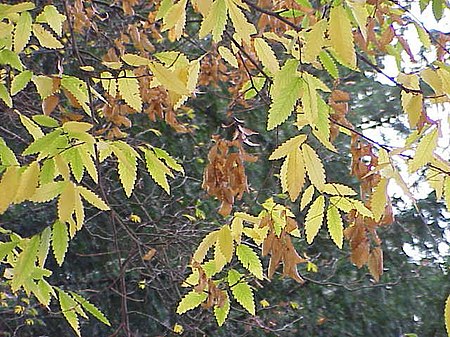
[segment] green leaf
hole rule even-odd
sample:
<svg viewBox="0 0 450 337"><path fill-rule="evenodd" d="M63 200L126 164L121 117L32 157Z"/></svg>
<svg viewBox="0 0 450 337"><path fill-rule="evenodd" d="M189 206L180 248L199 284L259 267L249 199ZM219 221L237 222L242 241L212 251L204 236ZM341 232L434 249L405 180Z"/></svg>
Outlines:
<svg viewBox="0 0 450 337"><path fill-rule="evenodd" d="M12 99L9 93L8 94L8 90L4 84L0 83L0 99L10 108L12 108L13 104Z"/></svg>
<svg viewBox="0 0 450 337"><path fill-rule="evenodd" d="M250 314L255 315L255 305L253 291L246 281L242 281L242 275L235 270L231 269L228 273L228 283L231 289L233 296L239 304L241 304Z"/></svg>
<svg viewBox="0 0 450 337"><path fill-rule="evenodd" d="M43 23L47 23L54 32L60 37L62 36L62 30L63 24L66 19L65 15L59 13L56 7L52 5L46 5L43 10L36 18L36 22Z"/></svg>
<svg viewBox="0 0 450 337"><path fill-rule="evenodd" d="M0 261L2 261L6 256L10 254L17 245L19 243L15 242L0 242Z"/></svg>
<svg viewBox="0 0 450 337"><path fill-rule="evenodd" d="M35 265L36 257L38 252L39 244L40 240L38 235L34 235L31 239L24 239L21 244L23 251L19 255L17 259L11 284L11 289L14 293L22 287L29 277Z"/></svg>
<svg viewBox="0 0 450 337"><path fill-rule="evenodd" d="M188 293L183 297L178 306L176 311L178 314L182 314L197 307L198 306L207 299L208 295L204 292L199 293L194 290L192 290L192 291Z"/></svg>
<svg viewBox="0 0 450 337"><path fill-rule="evenodd" d="M91 112L88 103L89 103L88 92L86 83L82 80L76 77L64 75L61 80L61 86L72 94L85 112L89 116L91 116Z"/></svg>
<svg viewBox="0 0 450 337"><path fill-rule="evenodd" d="M50 227L46 227L41 233L40 237L40 241L37 258L38 256L38 262L40 267L44 267L45 261L46 261L50 245L51 233L51 231Z"/></svg>
<svg viewBox="0 0 450 337"><path fill-rule="evenodd" d="M302 79L298 76L297 71L299 60L289 59L281 69L275 74L273 84L271 91L272 102L268 114L268 119L267 130L271 130L281 124L290 116L293 111L297 101L301 95Z"/></svg>
<svg viewBox="0 0 450 337"><path fill-rule="evenodd" d="M86 188L82 186L77 186L76 188L79 194L81 194L85 200L95 207L101 210L105 211L110 210L109 206L99 197L93 192Z"/></svg>
<svg viewBox="0 0 450 337"><path fill-rule="evenodd" d="M144 149L147 170L151 176L154 181L160 186L170 195L170 187L167 179L167 175L172 175L171 171L167 167L162 161L158 159L158 158L153 151L149 149Z"/></svg>
<svg viewBox="0 0 450 337"><path fill-rule="evenodd" d="M77 335L77 336L81 337L80 329L79 324L76 308L79 304L71 297L67 293L60 289L58 289L59 297L59 302L61 311L66 319Z"/></svg>
<svg viewBox="0 0 450 337"><path fill-rule="evenodd" d="M52 237L52 246L54 255L57 262L60 267L64 261L64 258L68 248L69 237L66 224L58 220L53 224Z"/></svg>
<svg viewBox="0 0 450 337"><path fill-rule="evenodd" d="M30 38L31 34L32 22L32 18L29 12L24 11L20 15L15 28L14 37L14 51L19 54L24 48L27 44Z"/></svg>
<svg viewBox="0 0 450 337"><path fill-rule="evenodd" d="M334 206L332 205L328 207L327 212L327 222L328 230L332 239L339 248L342 249L343 241L343 224L341 216L338 209Z"/></svg>
<svg viewBox="0 0 450 337"><path fill-rule="evenodd" d="M322 50L319 54L319 59L325 69L330 75L332 77L335 79L339 78L339 72L337 67L335 63L332 58L326 51Z"/></svg>
<svg viewBox="0 0 450 337"><path fill-rule="evenodd" d="M132 108L138 112L141 112L142 108L142 101L140 93L140 89L138 80L134 74L131 70L125 70L120 72L117 81L119 93L126 103Z"/></svg>
<svg viewBox="0 0 450 337"><path fill-rule="evenodd" d="M256 277L261 280L263 279L263 270L261 261L257 254L248 246L243 244L239 244L236 249L236 255L237 257L244 267Z"/></svg>
<svg viewBox="0 0 450 337"><path fill-rule="evenodd" d="M11 84L11 95L13 96L19 92L24 89L31 80L33 74L31 70L26 70L15 76L14 77Z"/></svg>
<svg viewBox="0 0 450 337"><path fill-rule="evenodd" d="M217 43L222 39L222 35L226 25L227 17L227 12L228 10L224 0L215 0L212 4L209 11L207 15L203 20L200 28L199 35L201 39L211 32L213 37L213 41Z"/></svg>
<svg viewBox="0 0 450 337"><path fill-rule="evenodd" d="M54 291L52 287L46 280L42 279L40 279L37 284L36 288L34 291L34 293L41 304L47 307L49 306L51 299L52 295L56 297L55 291Z"/></svg>
<svg viewBox="0 0 450 337"><path fill-rule="evenodd" d="M318 233L323 221L324 213L325 200L323 195L320 195L312 204L309 209L305 219L305 228L307 243L311 244Z"/></svg>
<svg viewBox="0 0 450 337"><path fill-rule="evenodd" d="M49 116L43 115L35 115L31 117L33 118L32 119L38 124L45 127L54 128L59 127L59 122L55 119Z"/></svg>
<svg viewBox="0 0 450 337"><path fill-rule="evenodd" d="M96 307L87 300L81 296L73 292L70 292L71 296L79 303L80 303L83 308L97 319L103 323L109 326L111 325L109 321L103 313Z"/></svg>
<svg viewBox="0 0 450 337"><path fill-rule="evenodd" d="M52 180L52 182L45 184L44 184L37 188L34 194L30 199L31 201L38 202L47 202L53 199L59 195L62 191L64 188L66 182L62 181L53 182Z"/></svg>
<svg viewBox="0 0 450 337"><path fill-rule="evenodd" d="M114 154L118 160L118 166L119 178L124 189L126 196L130 197L133 190L137 175L137 159L138 155L134 149L127 144L121 141L117 141L110 144Z"/></svg>
<svg viewBox="0 0 450 337"><path fill-rule="evenodd" d="M0 136L0 160L2 165L7 166L19 166L19 163L13 151L9 148L4 140Z"/></svg>
<svg viewBox="0 0 450 337"><path fill-rule="evenodd" d="M23 65L19 57L19 55L12 51L7 49L2 49L4 50L0 50L0 64L5 64L9 65L19 71L23 71Z"/></svg>
<svg viewBox="0 0 450 337"><path fill-rule="evenodd" d="M230 309L230 303L229 296L227 291L222 291L224 298L222 306L215 305L214 308L214 314L216 318L217 322L219 326L222 326L226 319L229 313Z"/></svg>

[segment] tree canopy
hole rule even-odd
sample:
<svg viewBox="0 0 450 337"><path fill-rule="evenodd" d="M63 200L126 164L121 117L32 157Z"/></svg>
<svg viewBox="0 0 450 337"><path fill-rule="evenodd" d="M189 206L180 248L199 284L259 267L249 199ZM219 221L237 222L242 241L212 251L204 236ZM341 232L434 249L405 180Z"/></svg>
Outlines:
<svg viewBox="0 0 450 337"><path fill-rule="evenodd" d="M145 336L148 330L209 335L232 334L259 333L287 334L301 331L313 336L347 335L414 335L413 324L421 326L426 335L450 334L450 287L448 283L448 260L450 195L449 128L450 71L449 32L429 27L429 22L449 22L449 2L442 0L399 1L393 0L192 0L40 1L0 3L0 236L0 298L3 330L10 335L32 335L61 314L78 337L90 315L98 321L89 328L90 335ZM337 321L353 318L358 324L327 326L332 311ZM361 298L379 311L374 319L357 300ZM401 324L373 325L396 315ZM390 288L397 288L399 300L385 298ZM419 306L410 298L424 291ZM424 323L431 311L434 322Z"/></svg>

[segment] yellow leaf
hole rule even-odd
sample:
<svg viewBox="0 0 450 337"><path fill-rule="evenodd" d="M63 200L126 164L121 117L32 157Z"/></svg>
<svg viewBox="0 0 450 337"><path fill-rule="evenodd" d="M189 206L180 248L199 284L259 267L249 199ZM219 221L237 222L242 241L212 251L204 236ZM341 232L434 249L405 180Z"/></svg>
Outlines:
<svg viewBox="0 0 450 337"><path fill-rule="evenodd" d="M336 5L330 9L329 27L328 31L331 45L336 54L338 61L351 69L356 69L356 56L351 23L345 10L342 5Z"/></svg>
<svg viewBox="0 0 450 337"><path fill-rule="evenodd" d="M195 252L193 256L193 259L195 262L202 263L211 247L216 244L218 235L218 231L213 231L206 236L199 245Z"/></svg>
<svg viewBox="0 0 450 337"><path fill-rule="evenodd" d="M248 44L250 44L250 35L256 34L256 30L253 24L249 23L247 19L243 13L238 7L235 2L235 0L225 0L229 13L232 22L235 29L236 33L239 37L241 39Z"/></svg>
<svg viewBox="0 0 450 337"><path fill-rule="evenodd" d="M450 336L450 294L447 298L445 305L444 314L445 324L448 336Z"/></svg>
<svg viewBox="0 0 450 337"><path fill-rule="evenodd" d="M307 136L303 134L296 135L298 136L293 137L286 141L275 149L272 153L269 158L269 160L273 160L280 159L288 155L288 154L296 149L307 140Z"/></svg>
<svg viewBox="0 0 450 337"><path fill-rule="evenodd" d="M238 68L238 61L233 53L227 48L223 46L218 47L218 51L222 58L235 68Z"/></svg>
<svg viewBox="0 0 450 337"><path fill-rule="evenodd" d="M142 111L142 99L141 99L139 83L134 73L130 70L125 70L120 72L119 77L117 80L118 89L120 94L126 103L132 108L138 112Z"/></svg>
<svg viewBox="0 0 450 337"><path fill-rule="evenodd" d="M183 326L177 323L176 323L173 328L174 333L178 334L182 334L184 331L184 330Z"/></svg>
<svg viewBox="0 0 450 337"><path fill-rule="evenodd" d="M300 204L300 211L304 211L302 210L311 202L315 190L314 185L310 184L305 190L302 196Z"/></svg>
<svg viewBox="0 0 450 337"><path fill-rule="evenodd" d="M230 227L231 231L231 233L233 240L237 243L235 244L239 244L241 243L241 239L243 228L243 219L238 217L234 216Z"/></svg>
<svg viewBox="0 0 450 337"><path fill-rule="evenodd" d="M186 6L187 0L181 0L170 8L167 12L163 19L164 24L162 30L163 31L170 29L173 29L173 40L178 40L182 35L186 20Z"/></svg>
<svg viewBox="0 0 450 337"><path fill-rule="evenodd" d="M443 190L444 190L444 198L446 205L448 211L450 211L450 177L448 176L445 177L445 182Z"/></svg>
<svg viewBox="0 0 450 337"><path fill-rule="evenodd" d="M322 225L324 214L325 199L323 195L320 195L312 204L309 209L305 219L305 229L307 242L310 244L312 243L319 230Z"/></svg>
<svg viewBox="0 0 450 337"><path fill-rule="evenodd" d="M292 202L294 202L298 197L302 189L305 182L305 166L303 156L301 151L297 148L291 152L286 159L287 163L287 168L286 177L281 177L286 179L286 184L289 195Z"/></svg>
<svg viewBox="0 0 450 337"><path fill-rule="evenodd" d="M433 157L433 153L437 145L438 137L438 131L436 127L435 129L424 136L420 141L417 146L416 151L412 159L408 164L408 171L411 173L415 172L422 167L427 164L431 161Z"/></svg>
<svg viewBox="0 0 450 337"><path fill-rule="evenodd" d="M16 194L20 179L20 175L18 167L14 166L9 166L3 174L0 183L0 214L3 214L8 208L11 203L14 199Z"/></svg>
<svg viewBox="0 0 450 337"><path fill-rule="evenodd" d="M220 251L225 258L227 262L230 262L232 258L234 249L232 235L229 225L224 225L219 231L217 235L217 246Z"/></svg>
<svg viewBox="0 0 450 337"><path fill-rule="evenodd" d="M320 53L322 49L325 44L325 31L327 27L327 20L320 20L312 26L310 31L305 34L305 43L302 50L302 61L306 63L311 63L316 61L317 57Z"/></svg>
<svg viewBox="0 0 450 337"><path fill-rule="evenodd" d="M430 167L426 172L426 177L427 181L431 188L435 190L437 200L440 200L442 197L444 189L444 181L445 175L440 173L441 172ZM446 206L449 207L450 203Z"/></svg>
<svg viewBox="0 0 450 337"><path fill-rule="evenodd" d="M363 1L359 0L346 0L346 2L350 9L354 17L364 39L365 40L367 41L367 29L366 25L367 25L368 12L366 8L366 1L364 0Z"/></svg>
<svg viewBox="0 0 450 337"><path fill-rule="evenodd" d="M42 25L38 24L33 24L32 26L33 30L33 33L38 40L41 46L51 49L55 49L64 48L63 44L58 40L49 32L42 27Z"/></svg>
<svg viewBox="0 0 450 337"><path fill-rule="evenodd" d="M322 163L316 152L306 143L302 145L302 149L305 165L307 172L309 178L312 184L320 191L321 191L325 183L325 171Z"/></svg>
<svg viewBox="0 0 450 337"><path fill-rule="evenodd" d="M344 185L336 183L328 183L323 186L322 192L332 195L351 196L358 194L350 187L345 185Z"/></svg>
<svg viewBox="0 0 450 337"><path fill-rule="evenodd" d="M34 162L30 164L26 170L21 174L19 183L16 194L14 200L15 203L20 203L32 197L36 190L38 183L39 175L40 171L38 161L34 161Z"/></svg>
<svg viewBox="0 0 450 337"><path fill-rule="evenodd" d="M443 84L438 74L435 70L429 68L425 68L420 72L420 76L422 79L424 81L432 88L435 93L435 95L442 95L443 88Z"/></svg>
<svg viewBox="0 0 450 337"><path fill-rule="evenodd" d="M138 55L132 54L123 54L125 55L121 56L122 60L126 63L133 66L147 66L150 62L150 60L148 58L142 57Z"/></svg>
<svg viewBox="0 0 450 337"><path fill-rule="evenodd" d="M262 65L268 69L274 75L279 69L279 65L278 60L275 55L275 54L269 44L262 38L254 38L253 42L257 57L261 61Z"/></svg>
<svg viewBox="0 0 450 337"><path fill-rule="evenodd" d="M71 216L75 209L76 195L75 187L73 183L67 180L64 184L65 185L61 193L60 197L58 201L58 215L61 222L66 222Z"/></svg>
<svg viewBox="0 0 450 337"><path fill-rule="evenodd" d="M208 33L212 32L213 40L216 43L220 41L226 24L227 18L227 12L228 10L224 0L215 0L211 6L206 17L203 19L199 33L199 36L202 40Z"/></svg>
<svg viewBox="0 0 450 337"><path fill-rule="evenodd" d="M79 191L78 190L78 189L74 191L74 208L76 220L76 225L77 231L81 229L83 225L85 216L84 211L84 209Z"/></svg>
<svg viewBox="0 0 450 337"><path fill-rule="evenodd" d="M270 306L270 303L265 299L264 299L260 301L260 305L264 308L266 308Z"/></svg>
<svg viewBox="0 0 450 337"><path fill-rule="evenodd" d="M189 93L184 82L178 77L174 73L174 72L168 69L159 63L154 62L149 64L149 67L156 78L160 84L164 86L167 90L172 91L181 95L188 95Z"/></svg>

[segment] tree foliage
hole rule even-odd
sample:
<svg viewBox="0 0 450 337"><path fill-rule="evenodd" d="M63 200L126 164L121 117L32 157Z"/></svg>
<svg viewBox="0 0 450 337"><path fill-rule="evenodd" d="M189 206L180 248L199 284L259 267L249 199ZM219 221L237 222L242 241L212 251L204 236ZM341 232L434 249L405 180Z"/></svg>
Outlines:
<svg viewBox="0 0 450 337"><path fill-rule="evenodd" d="M118 226L131 238L136 255L148 264L160 250L142 239L130 225L143 220L132 211L138 209L150 223L171 203L148 211L143 190L157 187L163 191L153 202L160 202L173 192L173 181L183 180L187 190L203 188L210 197L221 202L217 208L208 202L208 218L195 199L188 201L188 210L175 213L173 225L186 224L177 217L188 219L193 232L204 219L218 223L205 234L185 266L190 272L179 277L187 291L173 310L182 315L199 307L210 309L220 327L236 309L257 316L256 288L281 273L302 285L308 280L299 270L317 270L306 251L309 244L317 248L326 236L340 249L349 250L350 261L359 268L366 267L374 281L379 283L384 271L383 241L378 234L394 222L393 189L401 190L403 198L422 216L414 181L418 175L433 190L436 204L442 200L450 212L450 164L445 146L450 92L449 36L439 31L431 31L416 17L430 15L439 22L448 11L448 3L442 0L421 0L416 9L403 2L380 0L356 1L186 0L91 2L79 0L43 4L39 1L0 5L0 108L12 122L0 128L0 213L2 217L0 256L3 269L2 281L11 293L23 292L49 310L54 302L77 335L81 335L80 318L88 318L87 313L109 326L110 320L85 297L62 286L53 273L64 263L71 246L90 221L99 225L108 220L119 257L120 283L122 320L118 330L131 335L127 312L127 289L125 272L130 261L122 258L118 244ZM352 122L351 76L366 77L373 82L384 76L396 89L402 111L396 116L380 110L382 120L397 119L399 143L389 144L368 136L361 128L373 120ZM269 193L253 181L250 167L266 178L279 177L279 188ZM206 163L201 184L190 181L186 165L195 170L191 156L199 156L198 164ZM31 220L43 223L16 225L23 220L16 215L30 209L37 214L37 207L45 209L46 215ZM335 177L327 158L340 158L350 173L347 177ZM201 152L187 151L185 137L203 133L209 134L195 145ZM398 76L388 75L382 64L387 56L395 60ZM217 134L209 135L212 126L198 123L203 114L213 120ZM218 114L208 94L219 96L222 113ZM449 298L441 312L449 329ZM151 225L145 235L163 238ZM24 225L40 228L34 232L19 230ZM257 116L244 113L259 105ZM420 44L420 52L412 52L412 44ZM203 142L211 136L212 147ZM417 36L408 40L411 31Z"/></svg>

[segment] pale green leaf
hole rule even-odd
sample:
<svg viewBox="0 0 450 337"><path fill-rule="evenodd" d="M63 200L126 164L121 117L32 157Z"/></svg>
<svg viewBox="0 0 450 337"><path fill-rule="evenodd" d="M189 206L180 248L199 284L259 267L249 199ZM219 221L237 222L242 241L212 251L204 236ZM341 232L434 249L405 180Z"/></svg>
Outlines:
<svg viewBox="0 0 450 337"><path fill-rule="evenodd" d="M297 68L299 64L298 60L291 59L286 61L285 65L275 74L273 84L271 91L272 102L268 114L268 119L267 130L271 130L281 124L291 115L298 100L301 94L302 80L297 73Z"/></svg>
<svg viewBox="0 0 450 337"><path fill-rule="evenodd" d="M237 35L242 40L248 44L250 44L250 36L256 33L256 29L253 24L249 23L243 12L239 8L236 4L235 0L225 0L228 10L228 12L232 22Z"/></svg>
<svg viewBox="0 0 450 337"><path fill-rule="evenodd" d="M12 99L8 91L8 90L4 84L0 83L0 99L10 108L12 108L13 104Z"/></svg>
<svg viewBox="0 0 450 337"><path fill-rule="evenodd" d="M219 46L218 51L222 58L235 68L238 68L238 61L235 55L227 48L223 46Z"/></svg>
<svg viewBox="0 0 450 337"><path fill-rule="evenodd" d="M176 311L178 314L182 314L188 311L197 307L198 306L207 299L208 295L204 292L199 293L194 290L192 290L192 291L188 293L183 297L178 306Z"/></svg>
<svg viewBox="0 0 450 337"><path fill-rule="evenodd" d="M327 20L320 20L312 26L309 32L305 34L305 42L304 46L302 50L302 61L306 63L311 63L316 61L317 57L320 53L325 44L325 32L327 25Z"/></svg>
<svg viewBox="0 0 450 337"><path fill-rule="evenodd" d="M8 146L4 140L0 136L0 160L2 165L7 166L19 166L19 163L14 153Z"/></svg>
<svg viewBox="0 0 450 337"><path fill-rule="evenodd" d="M436 127L435 129L427 134L422 138L417 146L416 151L413 157L409 162L408 167L408 171L411 173L415 172L422 167L427 164L431 161L433 157L433 153L436 148L438 139L438 131Z"/></svg>
<svg viewBox="0 0 450 337"><path fill-rule="evenodd" d="M30 119L24 115L20 114L19 113L19 117L21 122L30 134L36 141L29 145L23 153L23 155L33 154L39 152L39 149L47 147L51 142L54 142L54 139L62 133L59 130L48 134L44 138L44 134L41 129L41 128ZM37 139L45 138L41 140Z"/></svg>
<svg viewBox="0 0 450 337"><path fill-rule="evenodd" d="M79 324L76 307L80 305L76 301L65 292L58 288L59 298L59 302L61 310L65 318L77 335L77 336L81 337L80 327Z"/></svg>
<svg viewBox="0 0 450 337"><path fill-rule="evenodd" d="M305 228L307 243L311 244L318 233L323 221L324 215L324 210L325 200L323 195L319 195L316 199L312 204L309 209L305 219Z"/></svg>
<svg viewBox="0 0 450 337"><path fill-rule="evenodd" d="M336 54L339 62L351 69L356 69L356 54L354 46L354 42L351 23L345 9L342 5L335 5L330 9L329 27L328 32L330 40L331 46Z"/></svg>
<svg viewBox="0 0 450 337"><path fill-rule="evenodd" d="M236 247L236 255L239 260L245 268L257 278L261 280L263 279L263 270L261 261L257 254L253 250L253 249L246 245L241 244Z"/></svg>
<svg viewBox="0 0 450 337"><path fill-rule="evenodd" d="M44 267L45 262L47 257L50 245L51 233L52 233L50 227L47 227L41 232L40 237L40 242L37 256L38 258L38 263L40 267Z"/></svg>
<svg viewBox="0 0 450 337"><path fill-rule="evenodd" d="M30 274L33 269L35 265L36 257L38 252L39 244L40 240L38 235L34 235L31 239L24 239L21 244L23 251L19 255L17 259L11 284L11 289L14 293L21 288L29 277L30 279Z"/></svg>
<svg viewBox="0 0 450 337"><path fill-rule="evenodd" d="M218 231L215 231L208 233L199 245L195 252L193 256L193 260L199 263L202 263L211 247L216 244L217 240Z"/></svg>
<svg viewBox="0 0 450 337"><path fill-rule="evenodd" d="M309 145L305 143L302 147L303 156L307 173L309 178L311 182L320 192L325 184L325 171L322 163L316 152Z"/></svg>
<svg viewBox="0 0 450 337"><path fill-rule="evenodd" d="M42 126L51 128L55 128L59 126L59 122L55 119L49 116L43 115L35 115L33 116L32 117L33 121Z"/></svg>
<svg viewBox="0 0 450 337"><path fill-rule="evenodd" d="M51 5L46 5L43 10L36 18L36 22L43 23L47 23L54 32L60 37L62 36L62 30L63 24L66 19L66 16L60 13L59 12L55 6Z"/></svg>
<svg viewBox="0 0 450 337"><path fill-rule="evenodd" d="M279 65L278 60L274 52L268 43L262 38L254 38L253 42L258 59L261 61L262 65L268 69L274 75L279 69Z"/></svg>
<svg viewBox="0 0 450 337"><path fill-rule="evenodd" d="M326 51L322 50L319 54L319 59L325 69L330 75L332 77L335 79L339 78L339 72L337 67L335 63L332 58Z"/></svg>
<svg viewBox="0 0 450 337"><path fill-rule="evenodd" d="M113 143L112 142L111 147L115 156L117 157L118 161L118 171L120 180L125 192L126 196L130 197L134 187L137 176L137 159L138 155L132 147L125 143L121 141L117 141Z"/></svg>
<svg viewBox="0 0 450 337"><path fill-rule="evenodd" d="M33 33L38 40L40 45L43 47L51 49L57 49L64 48L64 45L40 24L33 24L32 27Z"/></svg>
<svg viewBox="0 0 450 337"><path fill-rule="evenodd" d="M152 147L153 150L159 159L163 159L168 167L176 171L184 173L184 169L173 157L172 158L168 152L162 149L156 147Z"/></svg>
<svg viewBox="0 0 450 337"><path fill-rule="evenodd" d="M5 64L9 65L15 69L19 71L23 71L23 65L18 54L12 51L7 49L2 49L4 50L0 50L0 64Z"/></svg>
<svg viewBox="0 0 450 337"><path fill-rule="evenodd" d="M34 194L30 199L31 201L38 202L46 202L51 200L58 196L62 191L64 189L65 185L66 182L62 181L57 181L59 182L52 182L42 185L36 189L35 193Z"/></svg>
<svg viewBox="0 0 450 337"><path fill-rule="evenodd" d="M20 15L15 28L14 37L14 51L19 54L24 48L27 44L29 40L31 35L32 19L31 14L25 11L20 14Z"/></svg>
<svg viewBox="0 0 450 337"><path fill-rule="evenodd" d="M54 82L52 78L48 76L41 75L37 76L38 75L33 75L32 77L32 81L35 85L38 92L41 97L42 100L52 95L55 91L54 86Z"/></svg>
<svg viewBox="0 0 450 337"><path fill-rule="evenodd" d="M110 209L108 205L99 197L93 192L86 188L82 186L77 186L76 188L79 194L89 203L98 209L106 211Z"/></svg>
<svg viewBox="0 0 450 337"><path fill-rule="evenodd" d="M69 238L66 224L58 220L53 224L52 237L52 247L55 259L60 267L64 260L65 255L67 251L68 247Z"/></svg>
<svg viewBox="0 0 450 337"><path fill-rule="evenodd" d="M103 323L109 326L111 325L109 321L105 315L95 306L92 304L87 300L81 296L73 292L70 292L71 295L83 308L84 309L91 314L97 319Z"/></svg>
<svg viewBox="0 0 450 337"><path fill-rule="evenodd" d="M213 37L213 41L217 43L221 40L223 31L224 31L227 19L227 7L224 0L215 0L211 6L209 11L207 15L203 20L200 28L199 35L201 39L211 32Z"/></svg>

